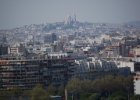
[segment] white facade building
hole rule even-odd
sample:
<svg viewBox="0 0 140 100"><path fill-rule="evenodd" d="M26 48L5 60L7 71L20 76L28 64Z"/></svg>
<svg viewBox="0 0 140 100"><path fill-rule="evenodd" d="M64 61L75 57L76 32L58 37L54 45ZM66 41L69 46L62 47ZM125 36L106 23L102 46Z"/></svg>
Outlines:
<svg viewBox="0 0 140 100"><path fill-rule="evenodd" d="M136 62L124 61L116 61L117 67L120 68L125 67L129 67L132 73L133 71L134 73L134 63Z"/></svg>
<svg viewBox="0 0 140 100"><path fill-rule="evenodd" d="M78 69L76 69L80 72L95 71L110 71L118 69L117 68L117 67L116 63L112 61L108 61L104 60L96 59L92 57L93 58L88 58L91 60L78 60L74 61L78 64Z"/></svg>

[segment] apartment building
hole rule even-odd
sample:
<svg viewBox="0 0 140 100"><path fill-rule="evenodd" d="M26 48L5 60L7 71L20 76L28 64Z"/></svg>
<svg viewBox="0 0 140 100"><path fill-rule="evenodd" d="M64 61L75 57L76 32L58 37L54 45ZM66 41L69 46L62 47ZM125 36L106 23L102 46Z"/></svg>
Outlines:
<svg viewBox="0 0 140 100"><path fill-rule="evenodd" d="M58 86L62 84L66 84L69 78L70 79L74 72L73 68L74 68L75 65L71 62L73 60L67 59L49 59L45 60L37 59L29 59L27 60L0 60L0 89L10 89L15 87L19 87L23 89L29 89L33 88L36 84L42 84L46 87L51 84L57 86Z"/></svg>

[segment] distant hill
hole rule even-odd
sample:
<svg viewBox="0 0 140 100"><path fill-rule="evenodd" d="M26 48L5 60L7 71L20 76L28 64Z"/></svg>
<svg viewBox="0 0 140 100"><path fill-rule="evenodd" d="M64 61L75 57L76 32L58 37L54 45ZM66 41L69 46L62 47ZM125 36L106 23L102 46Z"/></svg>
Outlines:
<svg viewBox="0 0 140 100"><path fill-rule="evenodd" d="M129 22L125 23L125 24L135 27L140 27L140 21L133 21Z"/></svg>

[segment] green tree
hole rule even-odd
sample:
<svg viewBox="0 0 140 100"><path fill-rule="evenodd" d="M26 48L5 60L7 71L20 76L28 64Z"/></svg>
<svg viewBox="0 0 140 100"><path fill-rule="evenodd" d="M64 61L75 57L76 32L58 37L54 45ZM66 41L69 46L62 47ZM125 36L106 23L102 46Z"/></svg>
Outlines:
<svg viewBox="0 0 140 100"><path fill-rule="evenodd" d="M6 100L10 99L11 95L9 91L4 90L0 90L0 100Z"/></svg>
<svg viewBox="0 0 140 100"><path fill-rule="evenodd" d="M36 88L35 86L31 92L31 100L49 100L49 96L46 91L46 89L45 91L41 85L37 85Z"/></svg>
<svg viewBox="0 0 140 100"><path fill-rule="evenodd" d="M63 96L64 94L65 89L64 85L62 85L58 87L58 95L59 95Z"/></svg>
<svg viewBox="0 0 140 100"><path fill-rule="evenodd" d="M50 84L47 88L47 93L50 95L56 95L57 93L57 88L55 86L51 85Z"/></svg>
<svg viewBox="0 0 140 100"><path fill-rule="evenodd" d="M81 80L79 79L75 79L77 78L70 80L67 85L66 87L69 93L70 92L81 92Z"/></svg>
<svg viewBox="0 0 140 100"><path fill-rule="evenodd" d="M107 100L127 100L127 96L126 93L125 93L121 91L118 91L114 93L110 96L109 96Z"/></svg>
<svg viewBox="0 0 140 100"><path fill-rule="evenodd" d="M99 94L95 93L91 95L87 100L98 100L99 96Z"/></svg>
<svg viewBox="0 0 140 100"><path fill-rule="evenodd" d="M15 87L9 91L11 96L11 100L12 99L18 98L22 95L23 91L22 89L18 87Z"/></svg>
<svg viewBox="0 0 140 100"><path fill-rule="evenodd" d="M131 100L140 100L140 95L132 95L130 99Z"/></svg>
<svg viewBox="0 0 140 100"><path fill-rule="evenodd" d="M93 90L93 88L94 88L91 80L82 80L80 84L81 86L81 90L84 92L88 92Z"/></svg>
<svg viewBox="0 0 140 100"><path fill-rule="evenodd" d="M128 100L126 97L119 95L115 97L114 96L113 100Z"/></svg>

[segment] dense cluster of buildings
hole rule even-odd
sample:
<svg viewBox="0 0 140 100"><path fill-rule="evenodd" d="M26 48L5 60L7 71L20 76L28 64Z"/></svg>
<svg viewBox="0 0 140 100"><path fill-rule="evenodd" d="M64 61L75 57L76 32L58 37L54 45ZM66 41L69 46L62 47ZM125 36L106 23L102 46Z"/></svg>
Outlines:
<svg viewBox="0 0 140 100"><path fill-rule="evenodd" d="M103 24L96 23L92 23L84 22L82 23L77 21L75 14L74 17L68 16L64 22L60 22L49 24L48 23L39 25L31 25L13 29L11 30L0 30L0 41L0 89L9 89L17 86L21 87L25 89L30 89L39 83L47 87L47 86L51 84L57 86L61 85L65 85L71 78L77 77L83 79L94 79L102 75L124 75L126 76L131 74L135 75L136 88L139 81L140 63L140 30L139 28L127 25L111 24L101 23ZM136 93L140 93L138 90L136 90Z"/></svg>

